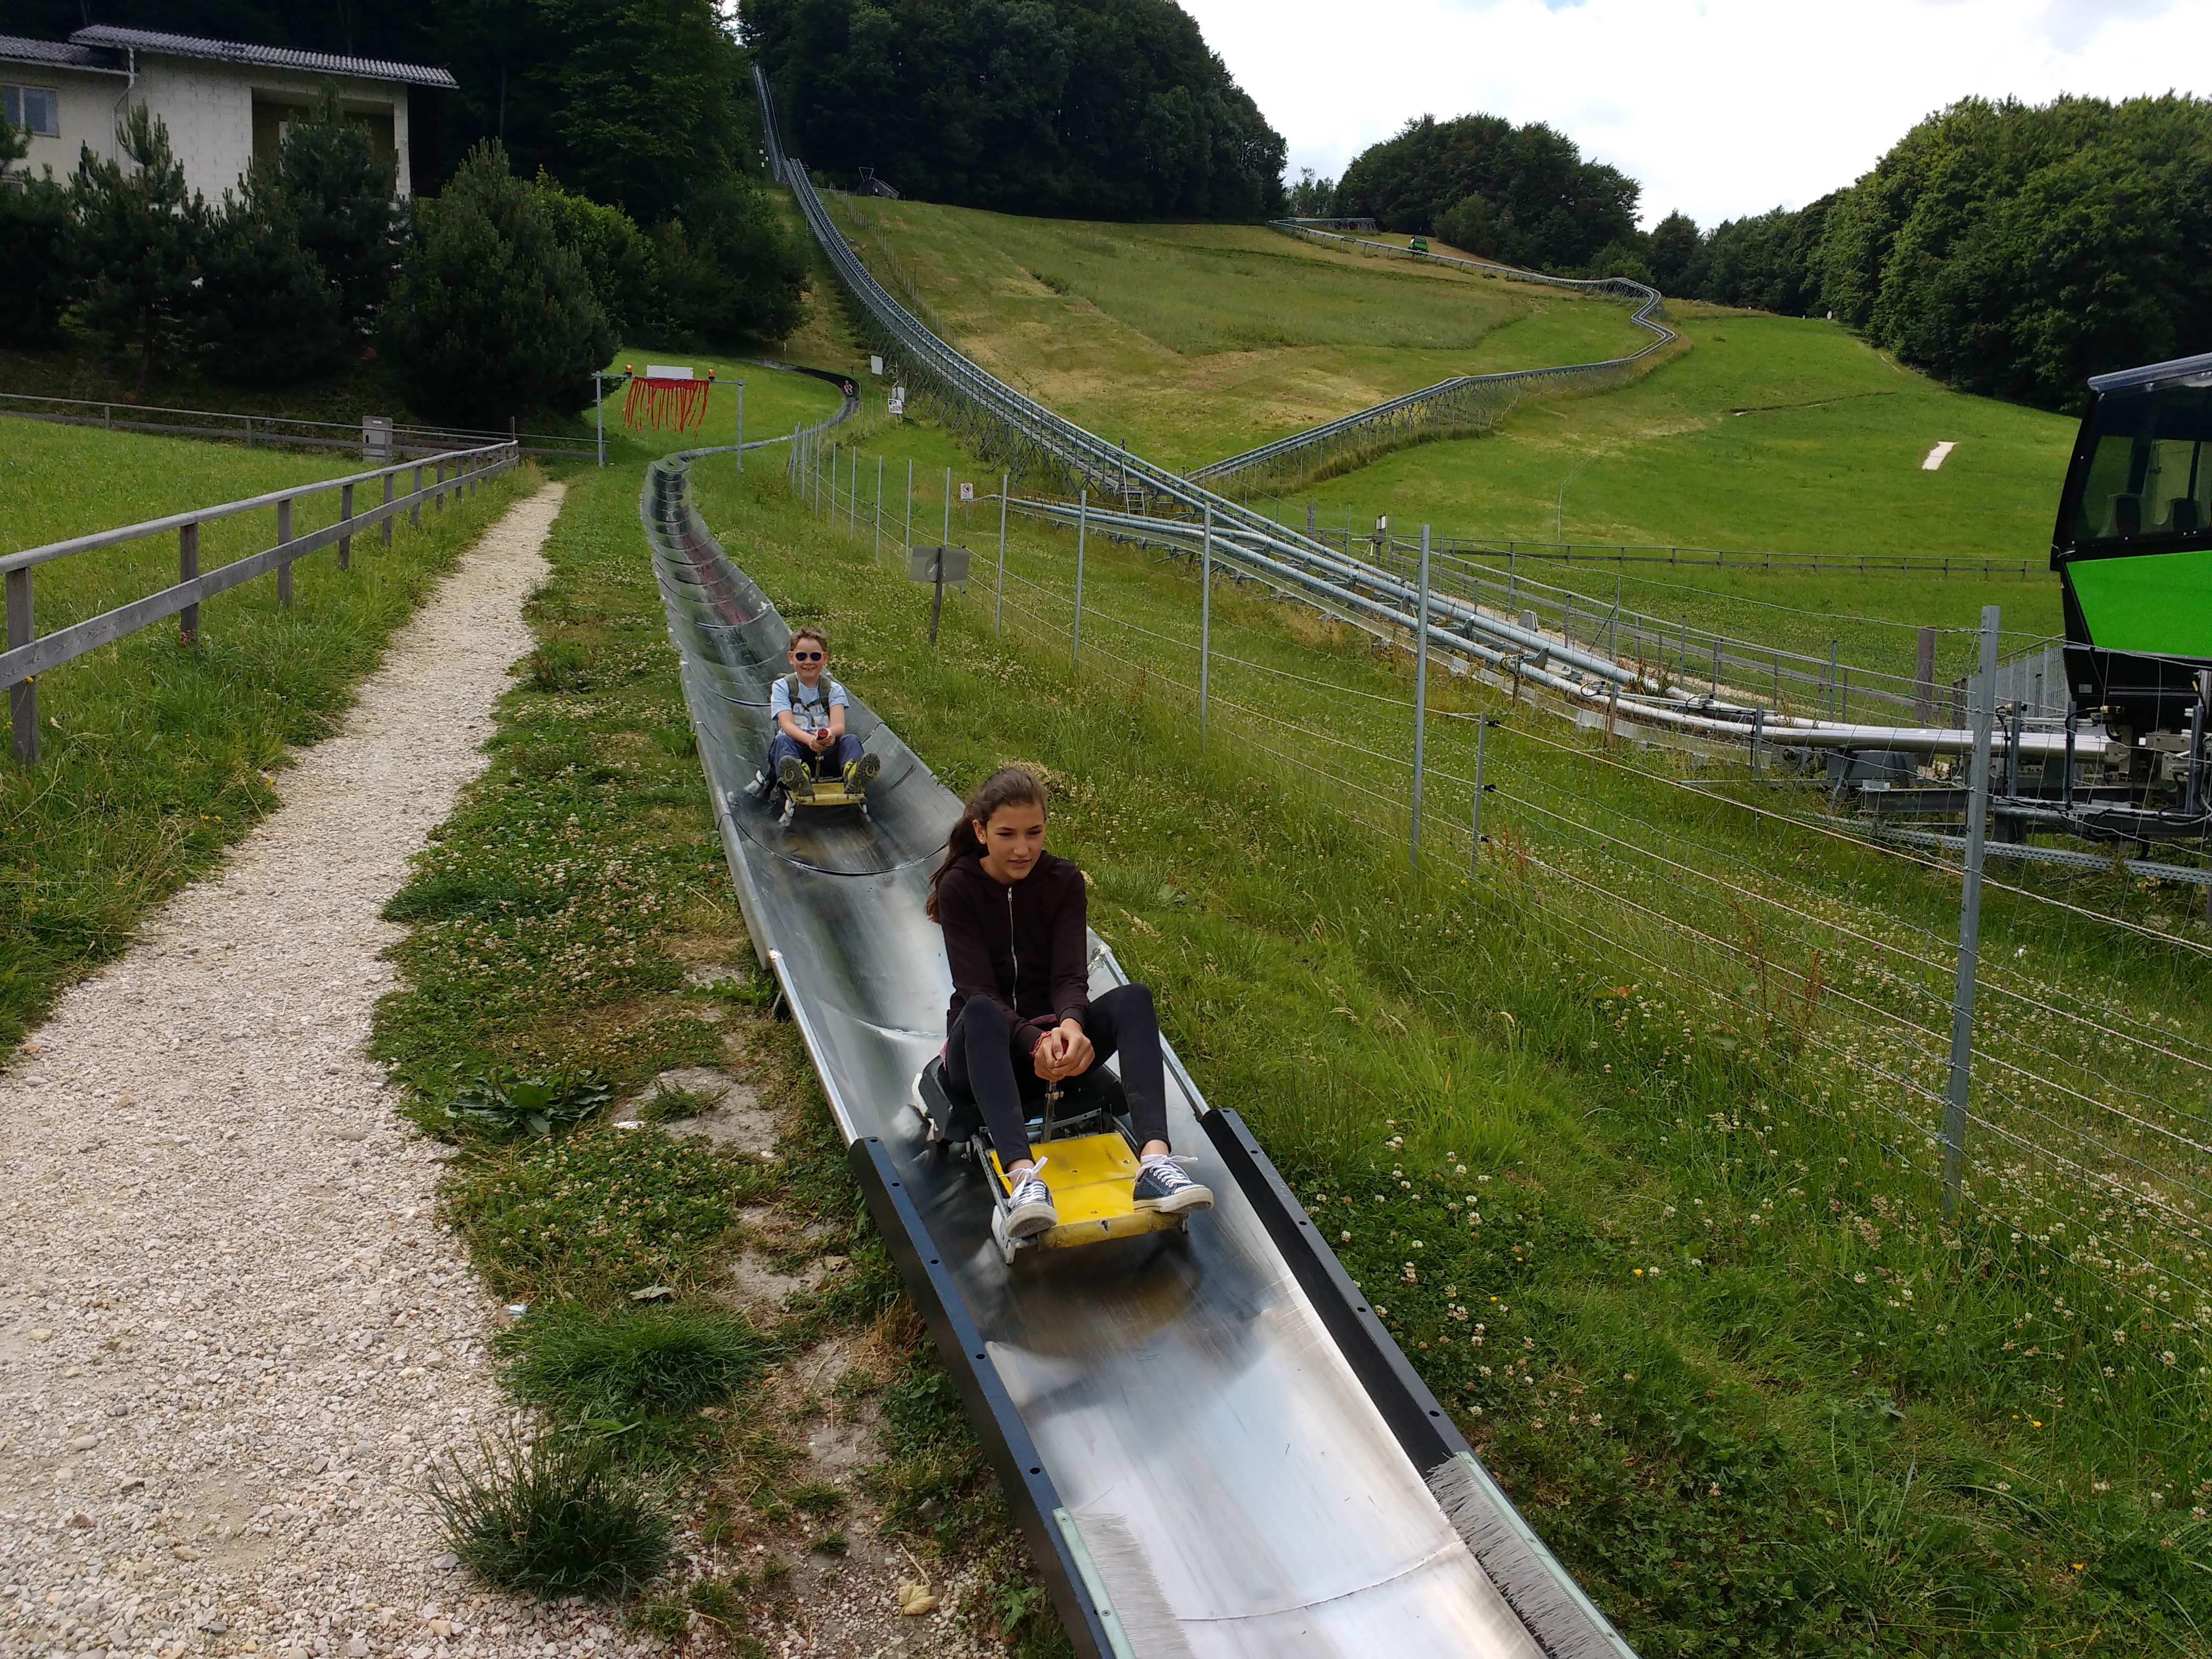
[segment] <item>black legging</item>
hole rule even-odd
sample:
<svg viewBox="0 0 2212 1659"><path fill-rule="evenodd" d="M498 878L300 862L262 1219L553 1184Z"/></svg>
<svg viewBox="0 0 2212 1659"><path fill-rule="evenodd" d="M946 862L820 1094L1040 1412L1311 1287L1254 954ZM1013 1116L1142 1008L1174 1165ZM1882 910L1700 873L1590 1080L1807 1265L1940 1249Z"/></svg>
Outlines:
<svg viewBox="0 0 2212 1659"><path fill-rule="evenodd" d="M1009 1012L993 998L974 995L964 1004L945 1050L947 1077L954 1092L976 1101L1002 1164L1010 1164L1031 1156L1026 1133L1028 1102L1042 1100L1047 1086L1025 1048L1028 1030L1018 1030ZM1135 982L1115 988L1091 1001L1082 1024L1095 1051L1094 1066L1121 1052L1121 1078L1128 1098L1133 1130L1139 1145L1168 1140L1163 1063L1156 1014L1149 987Z"/></svg>

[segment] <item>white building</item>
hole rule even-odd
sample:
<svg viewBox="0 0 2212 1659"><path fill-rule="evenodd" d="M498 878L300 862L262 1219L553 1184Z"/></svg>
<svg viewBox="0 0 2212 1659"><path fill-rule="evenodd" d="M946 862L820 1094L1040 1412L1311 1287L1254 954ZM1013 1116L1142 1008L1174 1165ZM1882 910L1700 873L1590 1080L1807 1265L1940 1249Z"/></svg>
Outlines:
<svg viewBox="0 0 2212 1659"><path fill-rule="evenodd" d="M344 112L367 132L380 155L397 157L398 194L412 191L410 102L420 92L437 97L457 85L445 69L209 40L102 25L79 29L64 43L0 35L0 113L31 136L26 163L33 173L50 166L58 178L66 178L78 165L81 145L100 158L118 159L116 124L131 106L143 102L164 123L189 187L213 202L237 186L252 158L276 153L285 125L310 110L322 86L336 85Z"/></svg>

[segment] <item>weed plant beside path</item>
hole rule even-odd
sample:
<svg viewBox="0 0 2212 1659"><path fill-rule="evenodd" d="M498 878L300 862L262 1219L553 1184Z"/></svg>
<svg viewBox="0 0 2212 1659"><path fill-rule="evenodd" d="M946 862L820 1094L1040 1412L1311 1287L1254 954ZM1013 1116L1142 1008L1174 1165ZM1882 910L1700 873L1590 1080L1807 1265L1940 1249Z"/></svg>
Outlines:
<svg viewBox="0 0 2212 1659"><path fill-rule="evenodd" d="M12 1049L64 985L121 951L145 913L208 868L276 803L272 781L287 748L329 736L344 718L353 685L374 668L385 642L483 530L539 479L528 467L423 514L420 530L398 523L389 550L374 536L356 538L351 570L339 573L331 548L295 565L295 605L280 608L270 575L204 604L198 646L181 645L173 620L143 629L41 678L41 761L32 769L0 758L0 1052ZM23 422L9 425L0 488L0 546L17 548L351 470L330 462L168 439ZM174 536L78 556L38 570L34 589L42 632L174 581ZM274 543L270 515L256 514L208 527L202 568ZM295 518L300 531L333 520L335 495Z"/></svg>
<svg viewBox="0 0 2212 1659"><path fill-rule="evenodd" d="M990 574L948 605L939 647L925 643L929 594L872 556L866 514L856 541L796 507L776 477L699 479L704 518L788 617L823 622L838 644L840 672L958 791L1009 759L1044 767L1055 789L1053 844L1091 874L1093 924L1159 995L1165 1026L1211 1099L1247 1115L1405 1347L1537 1527L1645 1654L2039 1652L2117 1636L2194 1651L2212 1604L2202 1569L2212 1488L2205 1346L2199 1334L1983 1212L1944 1227L1923 1167L1875 1123L1764 1081L1788 1057L1753 1053L1663 979L1620 989L1617 963L1492 881L1410 884L1389 750L1362 775L1318 752L1273 759L1240 752L1250 720L1218 726L1204 752L1178 684L1104 657L1165 658L1086 619L1085 676L1071 675L1058 588L1009 591L1031 615L994 641ZM1358 736L1364 694L1403 666L1224 589L1215 608L1216 647L1284 662L1295 649ZM1102 611L1175 637L1189 619L1188 574L1093 541L1088 591ZM1681 846L1729 835L1718 811L1622 775L1586 804L1601 828L1648 817ZM1823 904L1905 904L1814 853L1799 869ZM942 435L909 427L884 440L935 459ZM1820 1081L1839 1091L1863 1086L1870 1055ZM1515 763L1525 779L1547 771L1535 747ZM1622 872L1647 899L1663 873ZM1604 893L1602 859L1577 866Z"/></svg>

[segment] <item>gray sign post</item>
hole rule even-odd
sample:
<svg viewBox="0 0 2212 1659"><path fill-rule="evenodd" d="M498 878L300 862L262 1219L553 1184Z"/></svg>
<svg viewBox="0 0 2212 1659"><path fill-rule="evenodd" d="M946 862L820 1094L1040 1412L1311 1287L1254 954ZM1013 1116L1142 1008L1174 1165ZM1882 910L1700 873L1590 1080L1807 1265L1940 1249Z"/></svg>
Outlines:
<svg viewBox="0 0 2212 1659"><path fill-rule="evenodd" d="M945 589L948 585L963 588L969 574L970 552L966 547L945 545L915 547L909 550L908 574L912 581L933 583L934 587L928 638L933 647L937 642Z"/></svg>

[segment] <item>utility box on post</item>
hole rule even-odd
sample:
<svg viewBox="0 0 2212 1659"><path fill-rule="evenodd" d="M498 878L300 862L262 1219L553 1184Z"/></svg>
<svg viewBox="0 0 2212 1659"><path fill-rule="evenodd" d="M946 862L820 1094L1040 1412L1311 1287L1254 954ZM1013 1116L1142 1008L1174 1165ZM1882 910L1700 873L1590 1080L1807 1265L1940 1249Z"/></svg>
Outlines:
<svg viewBox="0 0 2212 1659"><path fill-rule="evenodd" d="M365 463L372 466L390 465L392 459L394 422L391 416L364 416L362 422L362 457Z"/></svg>

